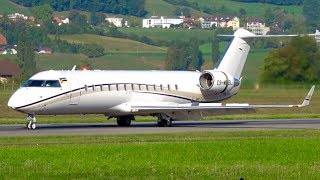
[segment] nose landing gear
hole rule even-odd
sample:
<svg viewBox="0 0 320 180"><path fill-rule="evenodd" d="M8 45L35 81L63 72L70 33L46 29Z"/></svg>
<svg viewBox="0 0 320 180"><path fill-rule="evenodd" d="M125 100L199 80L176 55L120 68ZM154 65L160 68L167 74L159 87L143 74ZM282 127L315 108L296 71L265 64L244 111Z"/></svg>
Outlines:
<svg viewBox="0 0 320 180"><path fill-rule="evenodd" d="M34 115L30 114L29 114L27 118L28 121L26 125L27 129L32 130L36 129L36 119Z"/></svg>

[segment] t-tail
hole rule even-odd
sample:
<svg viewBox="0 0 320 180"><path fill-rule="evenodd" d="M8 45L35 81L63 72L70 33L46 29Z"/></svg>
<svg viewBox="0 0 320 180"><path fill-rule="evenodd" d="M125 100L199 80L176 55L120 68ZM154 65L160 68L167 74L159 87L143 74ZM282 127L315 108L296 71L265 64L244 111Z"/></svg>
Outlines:
<svg viewBox="0 0 320 180"><path fill-rule="evenodd" d="M218 65L216 69L219 71L223 72L228 73L237 79L240 79L242 71L248 55L250 48L250 44L249 46L248 41L251 39L245 37L252 37L256 36L252 33L244 29L239 29L234 33L232 42L231 43L224 56Z"/></svg>

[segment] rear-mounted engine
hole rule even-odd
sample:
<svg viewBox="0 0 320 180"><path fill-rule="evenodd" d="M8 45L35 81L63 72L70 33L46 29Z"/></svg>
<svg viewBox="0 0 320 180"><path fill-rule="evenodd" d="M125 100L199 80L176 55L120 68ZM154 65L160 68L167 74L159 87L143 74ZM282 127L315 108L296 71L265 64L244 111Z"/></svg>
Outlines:
<svg viewBox="0 0 320 180"><path fill-rule="evenodd" d="M209 91L216 94L223 93L230 90L235 87L239 86L240 82L240 81L229 74L223 72L211 70L206 70L201 74L199 79L200 83L200 87L204 90Z"/></svg>

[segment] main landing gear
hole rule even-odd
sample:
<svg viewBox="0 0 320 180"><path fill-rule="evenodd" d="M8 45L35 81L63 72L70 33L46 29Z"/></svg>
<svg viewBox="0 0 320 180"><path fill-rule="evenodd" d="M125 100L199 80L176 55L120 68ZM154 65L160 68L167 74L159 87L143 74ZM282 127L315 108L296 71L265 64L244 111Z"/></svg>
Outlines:
<svg viewBox="0 0 320 180"><path fill-rule="evenodd" d="M135 120L134 116L120 116L118 117L117 118L117 123L119 127L126 127L130 126L132 120Z"/></svg>
<svg viewBox="0 0 320 180"><path fill-rule="evenodd" d="M32 130L36 129L36 119L34 115L30 114L29 114L27 118L28 121L26 125L27 129Z"/></svg>
<svg viewBox="0 0 320 180"><path fill-rule="evenodd" d="M174 120L170 117L164 114L160 114L158 117L158 118L157 122L159 127L171 127L172 125L172 120Z"/></svg>

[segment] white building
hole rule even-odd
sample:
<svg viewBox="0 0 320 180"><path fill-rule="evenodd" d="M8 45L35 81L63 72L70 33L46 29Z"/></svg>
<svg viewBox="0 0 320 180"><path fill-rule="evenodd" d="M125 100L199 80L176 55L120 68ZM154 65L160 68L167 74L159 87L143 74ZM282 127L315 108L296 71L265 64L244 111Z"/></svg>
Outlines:
<svg viewBox="0 0 320 180"><path fill-rule="evenodd" d="M201 23L201 27L204 28L212 28L213 26L223 28L232 27L232 28L234 31L238 29L239 29L240 25L240 20L238 17L232 16L221 16L217 17L200 17L199 20Z"/></svg>
<svg viewBox="0 0 320 180"><path fill-rule="evenodd" d="M112 24L117 27L122 27L123 18L109 17L105 18L105 20L109 22L111 24ZM126 22L125 24L127 24Z"/></svg>
<svg viewBox="0 0 320 180"><path fill-rule="evenodd" d="M251 32L257 35L265 35L270 31L270 27L267 27L263 21L263 20L255 18L253 19L248 19L246 25L246 27L245 28Z"/></svg>
<svg viewBox="0 0 320 180"><path fill-rule="evenodd" d="M182 23L183 23L183 18L170 18L162 16L161 17L155 16L151 16L151 17L147 19L143 19L142 26L143 24L143 28L152 28L157 27L166 28L170 28L171 25L178 25Z"/></svg>
<svg viewBox="0 0 320 180"><path fill-rule="evenodd" d="M28 16L23 15L25 14L13 13L15 14L10 14L9 13L8 18L15 20L20 19L27 20L28 18Z"/></svg>
<svg viewBox="0 0 320 180"><path fill-rule="evenodd" d="M320 43L320 31L318 30L316 30L315 34L316 34L315 38L317 43Z"/></svg>

